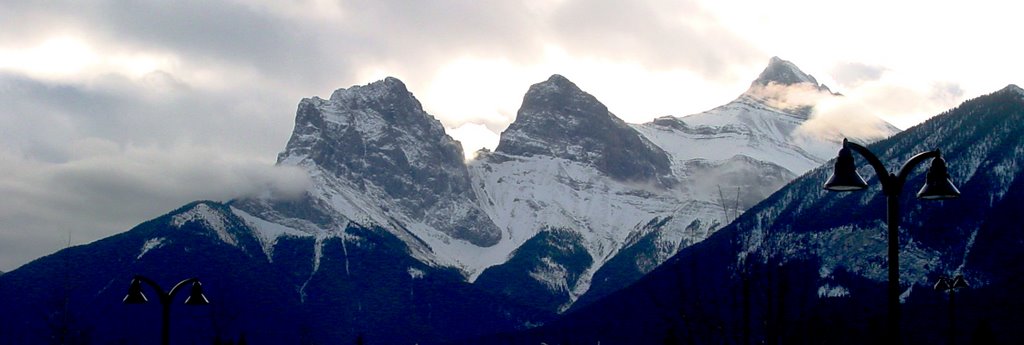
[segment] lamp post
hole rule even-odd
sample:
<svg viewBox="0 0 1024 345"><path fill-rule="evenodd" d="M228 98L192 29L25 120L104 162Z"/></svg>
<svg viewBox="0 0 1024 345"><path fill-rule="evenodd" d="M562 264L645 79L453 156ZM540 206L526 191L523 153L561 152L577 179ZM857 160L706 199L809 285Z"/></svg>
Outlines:
<svg viewBox="0 0 1024 345"><path fill-rule="evenodd" d="M203 293L201 284L197 278L192 278L186 279L178 283L170 290L166 293L155 281L140 275L136 275L131 282L128 293L123 300L123 304L142 304L147 302L148 300L142 292L142 283L144 282L149 285L157 292L162 308L162 345L169 345L169 336L170 307L174 295L179 291L187 284L191 283L191 289L190 294L183 303L191 306L206 305L210 303Z"/></svg>
<svg viewBox="0 0 1024 345"><path fill-rule="evenodd" d="M859 191L867 188L867 184L857 172L852 152L856 152L865 158L877 174L887 201L888 281L887 293L888 315L888 344L898 344L902 341L899 332L900 319L899 244L899 196L909 175L916 166L928 158L932 159L926 178L926 183L917 193L918 199L933 200L941 200L959 197L960 193L949 179L945 161L938 150L923 152L912 157L904 163L897 173L890 173L876 155L863 146L844 139L843 145L837 157L833 174L823 186L827 190L840 192Z"/></svg>
<svg viewBox="0 0 1024 345"><path fill-rule="evenodd" d="M944 276L939 277L938 281L934 286L935 290L949 293L949 316L948 345L953 345L955 342L955 315L954 298L956 290L968 287L968 285L962 275L958 275L953 278L951 278Z"/></svg>

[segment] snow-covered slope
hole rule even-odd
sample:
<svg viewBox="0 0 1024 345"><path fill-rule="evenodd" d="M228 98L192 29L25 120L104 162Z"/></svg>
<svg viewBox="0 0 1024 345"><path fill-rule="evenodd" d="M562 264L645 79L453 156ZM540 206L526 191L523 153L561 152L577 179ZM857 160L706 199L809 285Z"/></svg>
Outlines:
<svg viewBox="0 0 1024 345"><path fill-rule="evenodd" d="M700 343L729 343L838 344L890 343L885 337L887 270L886 210L888 201L872 168L857 154L856 163L869 188L859 192L835 193L821 187L833 172L832 165L816 168L786 186L701 243L687 248L631 286L545 328L520 335L502 335L502 342L527 344L558 341L570 333L578 343ZM959 198L940 201L916 199L915 192L926 183L929 161L910 172L900 198L899 263L903 344L951 343L1018 344L1019 330L1024 321L1020 291L1024 290L1024 226L1019 220L1024 201L1024 91L1013 84L1000 91L970 100L917 126L868 146L890 169L922 151L941 150L951 180L962 193ZM940 277L962 275L969 286L956 291L955 324L943 319L953 306L949 294L932 289ZM954 341L947 340L948 332L935 332L936 325L956 332Z"/></svg>
<svg viewBox="0 0 1024 345"><path fill-rule="evenodd" d="M682 117L665 116L633 127L670 156L674 175L680 183L678 190L682 195L676 204L682 207L645 226L634 229L617 256L595 274L594 280L596 284L583 299L585 304L623 287L646 273L681 249L701 240L795 178L831 159L839 142L845 133L820 133L803 128L813 116L814 103L807 101L841 97L790 62L773 56L766 68L744 93L729 103L701 113ZM877 118L860 122L879 127L874 131L861 130L856 133L878 133L877 137L857 138L869 143L896 133L898 129Z"/></svg>
<svg viewBox="0 0 1024 345"><path fill-rule="evenodd" d="M803 72L790 62L773 57L767 67L743 94L729 103L701 113L681 117L665 116L648 123L633 126L653 142L667 151L673 158L675 169L685 168L685 162L694 159L721 161L740 155L779 165L798 176L834 157L834 147L845 137L850 137L845 133L830 133L826 135L811 135L798 129L810 119L813 104L806 104L807 92L819 93L821 97L843 97L831 92L827 86L821 85L811 76ZM897 133L898 129L879 119L873 122L880 126L877 137L857 138L861 142L875 141ZM675 172L684 176L688 173L683 169ZM804 98L799 100L787 99L796 97Z"/></svg>
<svg viewBox="0 0 1024 345"><path fill-rule="evenodd" d="M825 160L808 149L818 143L799 142L794 130L807 120L808 106L786 110L758 91L765 87L803 87L812 83L815 89L832 94L790 63L776 59L738 100L704 113L682 118L665 117L643 125L626 125L595 98L559 74L529 88L516 119L502 135L498 148L467 163L463 159L461 145L445 134L439 122L426 112L401 82L393 78L335 91L329 99L309 98L298 105L295 130L277 164L302 167L313 181L301 197L286 199L267 196L234 201L232 210L256 229L269 258L280 236L316 238L315 247L328 238L343 238L349 225L386 230L405 243L411 256L430 265L456 268L467 280L524 302L544 300L537 308L564 310L590 289L595 276L611 259L643 275L680 249L701 240L788 181ZM627 284L631 280L600 276L601 291Z"/></svg>
<svg viewBox="0 0 1024 345"><path fill-rule="evenodd" d="M502 237L500 231L480 209L464 162L461 145L446 135L440 122L423 111L420 104L398 79L388 78L368 85L336 90L328 100L315 97L302 100L297 113L295 130L284 152L279 155L278 164L301 167L308 172L312 182L303 196L297 199L255 198L237 201L234 206L246 214L298 231L311 234L331 233L352 223L388 229L408 244L414 256L425 262L471 269L460 262L458 255L472 250L494 246ZM276 234L286 232L279 229L267 229Z"/></svg>

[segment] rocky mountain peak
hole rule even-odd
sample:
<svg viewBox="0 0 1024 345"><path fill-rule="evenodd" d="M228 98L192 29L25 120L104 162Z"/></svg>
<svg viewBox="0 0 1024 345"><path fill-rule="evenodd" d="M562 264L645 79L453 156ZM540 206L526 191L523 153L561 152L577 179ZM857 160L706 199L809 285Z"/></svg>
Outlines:
<svg viewBox="0 0 1024 345"><path fill-rule="evenodd" d="M394 124L410 123L417 123L421 125L425 125L430 122L440 122L424 112L420 103L406 87L402 81L392 76L387 78L364 85L339 89L333 92L329 100L336 109L353 109L357 110L372 109L381 114L384 120Z"/></svg>
<svg viewBox="0 0 1024 345"><path fill-rule="evenodd" d="M381 99L389 96L402 97L411 95L402 81L394 77L390 77L363 85L358 85L347 88L338 89L332 93L330 99L336 101L343 101L347 99L359 98L368 99Z"/></svg>
<svg viewBox="0 0 1024 345"><path fill-rule="evenodd" d="M555 74L543 82L532 85L526 94L515 121L502 134L496 152L510 155L531 156L540 155L566 159L592 165L609 176L625 180L649 180L669 183L670 165L667 154L609 111L606 106L563 76Z"/></svg>
<svg viewBox="0 0 1024 345"><path fill-rule="evenodd" d="M555 113L548 113L544 115L558 115L569 121L578 120L585 120L592 117L596 120L600 118L610 118L614 117L601 102L591 95L583 91L575 84L563 76L554 74L545 81L531 86L524 97L521 110L517 115L517 123L522 116L524 121L532 121L537 119L528 118L532 115L540 115L538 111L549 110L562 110ZM532 110L526 112L522 110Z"/></svg>
<svg viewBox="0 0 1024 345"><path fill-rule="evenodd" d="M314 178L314 188L322 189L315 195L326 200L311 200L307 206L330 205L334 202L331 195L353 192L395 202L380 209L362 208L378 222L383 218L404 215L404 221L423 223L451 236L481 246L493 246L500 238L500 232L475 205L475 199L461 145L447 134L439 121L423 110L421 105L400 80L390 77L370 84L336 90L328 100L315 97L302 100L298 107L294 131L284 151L279 155L278 164L300 166L310 171ZM340 211L321 206L321 213L329 215Z"/></svg>
<svg viewBox="0 0 1024 345"><path fill-rule="evenodd" d="M776 56L771 58L768 64L758 77L751 84L751 88L766 86L772 84L787 86L806 83L812 85L822 91L826 91L831 92L827 86L821 84L812 76L803 72L800 68L790 61L784 60Z"/></svg>

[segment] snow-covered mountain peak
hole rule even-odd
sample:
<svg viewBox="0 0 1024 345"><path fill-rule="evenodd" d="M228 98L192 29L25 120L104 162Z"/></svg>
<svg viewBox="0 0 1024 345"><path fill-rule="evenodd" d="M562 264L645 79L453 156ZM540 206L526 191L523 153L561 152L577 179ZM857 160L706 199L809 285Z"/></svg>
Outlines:
<svg viewBox="0 0 1024 345"><path fill-rule="evenodd" d="M497 244L501 233L476 205L476 196L472 188L461 145L446 134L440 122L422 109L421 105L398 78L387 78L370 84L336 90L328 100L314 97L302 100L297 111L295 128L285 150L279 156L277 164L299 166L308 172L313 182L305 197L297 201L249 200L238 204L238 208L257 217L310 232L327 231L346 226L350 221L366 226L379 226L398 230L417 226L424 231L415 235L401 230L398 235L417 237L436 235L447 241L458 239L483 247Z"/></svg>
<svg viewBox="0 0 1024 345"><path fill-rule="evenodd" d="M571 94L569 95L576 94L576 95L584 93L578 86L567 78L559 74L553 74L548 79L543 82L532 85L528 92L527 97L529 97L532 90L533 97L542 96L549 96Z"/></svg>
<svg viewBox="0 0 1024 345"><path fill-rule="evenodd" d="M528 90L515 120L502 134L496 152L508 155L523 156L545 156L565 159L591 165L611 177L621 180L652 182L665 185L672 183L668 157L663 150L654 145L623 121L610 112L605 105L564 77L556 74L543 82L535 84Z"/></svg>
<svg viewBox="0 0 1024 345"><path fill-rule="evenodd" d="M570 122L574 125L580 125L576 121L600 120L607 118L615 118L602 103L593 96L582 90L575 84L563 76L554 74L545 81L532 85L528 90L524 98L520 111L517 115L516 122L528 122L543 121L542 116Z"/></svg>
<svg viewBox="0 0 1024 345"><path fill-rule="evenodd" d="M409 99L415 100L402 81L393 77L386 77L385 79L376 81L362 86L358 85L347 88L339 89L333 92L330 98L331 101L358 106L360 101L373 101L377 102L390 101L406 101Z"/></svg>
<svg viewBox="0 0 1024 345"><path fill-rule="evenodd" d="M752 82L751 87L758 86L766 86L770 84L775 84L787 86L805 83L810 84L816 87L827 89L824 85L820 85L814 77L804 72L792 62L780 58L776 56L771 58L768 64L758 77Z"/></svg>
<svg viewBox="0 0 1024 345"><path fill-rule="evenodd" d="M721 162L735 155L743 155L759 161L777 164L798 176L830 159L834 154L834 148L844 135L840 133L820 133L813 117L814 106L821 100L842 96L833 93L791 62L773 56L766 68L744 93L729 103L704 112L682 117L663 117L646 124L634 126L648 138L659 146L667 149L672 157L677 175L687 176L687 172L682 170L687 161L698 158ZM868 141L879 140L900 130L879 119L866 119L861 122L878 122L877 131L881 135L864 139Z"/></svg>

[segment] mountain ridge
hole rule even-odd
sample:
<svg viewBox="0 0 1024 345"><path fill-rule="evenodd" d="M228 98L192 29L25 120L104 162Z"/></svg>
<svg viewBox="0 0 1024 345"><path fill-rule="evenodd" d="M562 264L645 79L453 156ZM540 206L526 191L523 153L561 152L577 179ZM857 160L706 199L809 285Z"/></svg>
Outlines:
<svg viewBox="0 0 1024 345"><path fill-rule="evenodd" d="M885 241L884 236L885 198L871 169L858 157L858 165L870 188L857 193L829 193L821 188L832 169L831 164L817 168L781 189L705 241L685 249L633 285L541 328L500 338L506 344L532 343L557 340L560 334L576 334L576 342L647 343L667 341L707 342L717 338L758 342L854 344L882 342L885 307ZM993 93L975 98L888 139L867 146L886 162L902 162L917 152L941 148L951 176L962 192L960 199L932 202L914 200L913 189L924 183L924 167L917 168L907 181L908 191L902 194L901 263L904 337L908 343L941 343L945 334L934 332L936 310L948 310L948 299L931 288L938 276L962 274L971 286L957 293L957 343L993 337L985 343L1011 343L1020 319L1021 300L1011 291L1019 291L1024 230L1015 218L1024 200L1024 169L1018 163L1024 156L1024 140L1018 134L1024 122L1024 97L1011 87ZM597 317L611 313L618 316L613 321Z"/></svg>
<svg viewBox="0 0 1024 345"><path fill-rule="evenodd" d="M282 283L273 290L289 295L284 307L291 306L323 332L309 336L316 340L343 341L359 330L330 328L331 323L353 325L370 320L409 328L393 334L374 333L387 339L421 341L448 326L461 336L475 336L477 331L433 312L465 302L481 308L497 304L497 314L477 309L489 325L511 329L539 324L583 301L593 300L632 282L684 248L701 242L745 209L797 175L792 165L780 159L799 148L772 121L742 121L771 118L796 126L802 117L762 102L737 103L735 110L704 114L705 123L671 120L680 126L627 125L591 95L558 74L528 89L519 113L496 150L465 162L461 147L396 77L334 91L329 99L305 98L297 106L295 128L277 163L304 169L311 183L294 199L263 195L216 203L191 204L145 226L158 230L132 232L129 250L113 251L103 258L146 266L151 259L179 255L198 260L212 254L217 268L235 261L249 269L279 272ZM196 253L159 235L171 228L195 230L194 238L180 243L200 242L224 253ZM811 152L791 159L807 166L816 164ZM409 307L387 307L386 299L402 299ZM368 312L362 306L372 300L382 309ZM454 294L459 298L448 304L436 300ZM735 202L722 195L738 189ZM420 327L408 323L425 319L429 325ZM423 301L405 297L427 293ZM60 262L46 259L50 271ZM381 271L364 270L378 264ZM370 292L384 288L378 298ZM427 283L427 292L415 287Z"/></svg>

